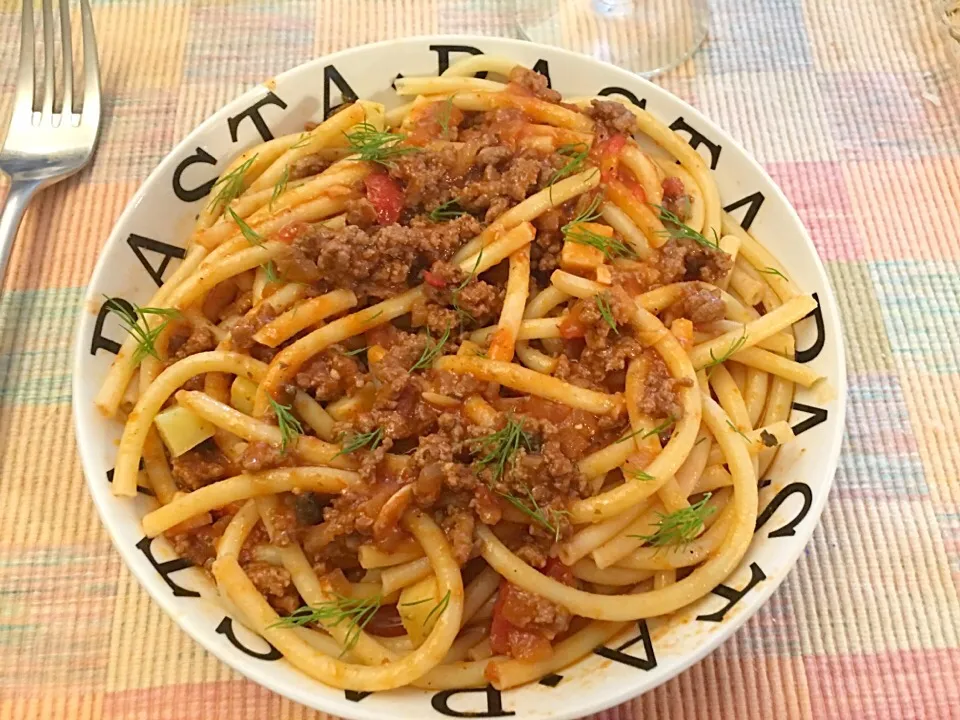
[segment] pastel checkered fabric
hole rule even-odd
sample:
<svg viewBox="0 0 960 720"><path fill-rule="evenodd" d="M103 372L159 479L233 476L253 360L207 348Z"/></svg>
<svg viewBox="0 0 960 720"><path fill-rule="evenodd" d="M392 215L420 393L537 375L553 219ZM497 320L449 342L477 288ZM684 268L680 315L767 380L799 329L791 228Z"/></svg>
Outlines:
<svg viewBox="0 0 960 720"><path fill-rule="evenodd" d="M960 718L960 137L960 49L941 32L934 0L715 0L709 40L694 60L658 81L714 118L762 162L798 209L825 260L842 307L850 366L849 423L837 481L819 528L797 567L774 597L735 637L701 663L659 689L596 718L693 719L705 718L890 720ZM37 197L18 238L0 301L0 718L289 720L322 717L240 677L203 650L168 619L127 572L100 525L82 478L70 418L70 349L83 286L118 214L144 178L175 142L232 96L266 77L332 50L383 39L441 32L512 35L513 0L103 0L94 3L105 95L102 142L91 168ZM11 103L18 44L20 0L0 0L0 117L5 118Z"/></svg>

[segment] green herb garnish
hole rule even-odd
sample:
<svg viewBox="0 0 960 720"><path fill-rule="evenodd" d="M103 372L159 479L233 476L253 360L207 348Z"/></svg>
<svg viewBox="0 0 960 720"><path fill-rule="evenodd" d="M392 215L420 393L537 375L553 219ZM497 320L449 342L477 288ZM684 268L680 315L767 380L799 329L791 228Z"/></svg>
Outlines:
<svg viewBox="0 0 960 720"><path fill-rule="evenodd" d="M168 325L169 319L181 317L178 310L170 308L140 307L132 303L128 305L116 299L104 296L105 300L104 307L117 316L124 328L137 342L133 355L134 364L140 363L145 357L150 356L160 360L159 355L155 346L156 341ZM149 315L168 318L152 329L147 319Z"/></svg>
<svg viewBox="0 0 960 720"><path fill-rule="evenodd" d="M341 353L342 355L350 357L358 355L364 352L369 349L368 346L364 346L357 349L352 350L348 351L342 351Z"/></svg>
<svg viewBox="0 0 960 720"><path fill-rule="evenodd" d="M614 333L619 334L618 326L611 307L609 293L601 293L594 296L594 299L602 318L607 325L612 329Z"/></svg>
<svg viewBox="0 0 960 720"><path fill-rule="evenodd" d="M383 428L378 427L371 431L366 433L354 434L351 439L333 458L349 454L361 449L366 448L372 451L376 450L382 442L384 433Z"/></svg>
<svg viewBox="0 0 960 720"><path fill-rule="evenodd" d="M450 328L448 324L441 336L434 342L429 329L426 330L426 345L419 358L413 365L408 372L412 372L416 370L425 369L431 366L436 359L442 354L443 349L450 337Z"/></svg>
<svg viewBox="0 0 960 720"><path fill-rule="evenodd" d="M380 131L372 124L364 122L358 124L355 130L349 133L344 133L351 151L359 155L360 160L377 163L386 167L393 166L395 158L412 153L420 152L420 148L400 145L408 136L387 131Z"/></svg>
<svg viewBox="0 0 960 720"><path fill-rule="evenodd" d="M273 260L269 260L266 264L261 266L264 270L266 279L268 283L272 283L279 282L280 279L277 270L276 266Z"/></svg>
<svg viewBox="0 0 960 720"><path fill-rule="evenodd" d="M438 114L438 122L441 128L444 137L449 133L449 125L451 117L453 106L454 95L450 95L444 102Z"/></svg>
<svg viewBox="0 0 960 720"><path fill-rule="evenodd" d="M713 349L710 350L711 361L703 367L710 368L722 364L743 348L747 340L746 327L744 324L743 329L743 334L729 346L726 352L718 358L714 353Z"/></svg>
<svg viewBox="0 0 960 720"><path fill-rule="evenodd" d="M641 440L645 439L654 435L658 435L676 422L677 418L672 415L660 424L651 430L640 429L623 436L616 441L616 443L623 442L636 436Z"/></svg>
<svg viewBox="0 0 960 720"><path fill-rule="evenodd" d="M767 267L762 270L758 271L764 274L766 274L778 276L784 280L788 280L786 276L782 272L775 268L771 267Z"/></svg>
<svg viewBox="0 0 960 720"><path fill-rule="evenodd" d="M624 473L631 479L642 481L646 482L655 480L655 477L641 470L628 470Z"/></svg>
<svg viewBox="0 0 960 720"><path fill-rule="evenodd" d="M259 246L263 244L264 239L259 233L252 228L231 208L227 208L227 212L237 225L244 238L252 245Z"/></svg>
<svg viewBox="0 0 960 720"><path fill-rule="evenodd" d="M259 155L255 154L231 172L219 178L211 190L220 189L209 202L208 207L211 208L219 204L226 206L242 193L244 189L245 175Z"/></svg>
<svg viewBox="0 0 960 720"><path fill-rule="evenodd" d="M570 222L561 227L561 231L565 239L571 242L596 248L601 251L608 260L621 256L636 256L635 251L623 242L588 229L584 224L592 222L601 216L597 210L601 202L601 198L598 194L588 207Z"/></svg>
<svg viewBox="0 0 960 720"><path fill-rule="evenodd" d="M344 647L341 655L355 647L362 631L373 618L381 606L382 598L379 594L363 598L353 598L334 593L334 599L315 606L306 605L299 608L290 615L282 618L269 627L300 627L312 623L318 623L330 628L346 624L348 628L345 638Z"/></svg>
<svg viewBox="0 0 960 720"><path fill-rule="evenodd" d="M459 303L459 297L460 293L476 276L478 268L483 256L483 249L481 249L478 254L476 261L470 273L461 283L456 286L452 292L451 301L452 306L457 314L459 323L462 327L468 322L474 322L475 318L468 312L461 307Z"/></svg>
<svg viewBox="0 0 960 720"><path fill-rule="evenodd" d="M561 145L557 150L557 153L570 159L562 167L555 171L550 177L547 184L552 187L555 183L564 178L579 172L583 167L589 155L590 147L585 143L573 143Z"/></svg>
<svg viewBox="0 0 960 720"><path fill-rule="evenodd" d="M496 432L468 441L477 448L475 454L484 453L483 457L474 461L477 473L487 467L492 467L495 482L501 478L514 455L521 447L533 452L535 438L534 434L524 431L522 422L515 419L512 414L507 416L505 426Z"/></svg>
<svg viewBox="0 0 960 720"><path fill-rule="evenodd" d="M432 210L427 214L428 218L433 222L437 223L449 219L454 219L467 213L459 207L457 199L453 199L443 203Z"/></svg>
<svg viewBox="0 0 960 720"><path fill-rule="evenodd" d="M525 486L524 489L530 505L517 496L507 493L498 493L513 506L522 512L554 536L555 542L559 541L561 528L560 519L562 515L570 515L564 510L544 509L540 507L529 488Z"/></svg>
<svg viewBox="0 0 960 720"><path fill-rule="evenodd" d="M742 437L745 441L749 443L750 441L746 434L736 426L729 420L727 420L726 423L732 430Z"/></svg>
<svg viewBox="0 0 960 720"><path fill-rule="evenodd" d="M297 438L303 434L303 429L299 420L293 415L291 406L282 404L278 402L268 395L268 401L270 406L276 415L281 436L281 453L285 455L288 445L296 442Z"/></svg>
<svg viewBox="0 0 960 720"><path fill-rule="evenodd" d="M628 537L639 538L656 547L684 544L689 542L696 538L704 527L705 520L714 512L716 508L707 504L712 494L707 492L700 501L688 507L667 514L657 513L659 519L657 531L650 535L632 535Z"/></svg>
<svg viewBox="0 0 960 720"><path fill-rule="evenodd" d="M685 238L694 241L702 246L717 250L719 250L719 239L714 230L714 241L709 240L701 233L694 230L683 222L678 216L661 205L651 204L649 205L657 210L659 220L664 224L665 228L662 233L673 239Z"/></svg>
<svg viewBox="0 0 960 720"><path fill-rule="evenodd" d="M290 168L289 165L284 168L280 178L274 186L269 206L271 211L275 202L286 190L290 174Z"/></svg>

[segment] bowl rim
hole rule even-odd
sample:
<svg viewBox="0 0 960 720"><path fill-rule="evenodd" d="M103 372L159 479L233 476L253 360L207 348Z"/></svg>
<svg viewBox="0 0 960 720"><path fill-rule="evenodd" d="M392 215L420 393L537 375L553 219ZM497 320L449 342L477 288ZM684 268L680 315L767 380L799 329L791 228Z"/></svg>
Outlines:
<svg viewBox="0 0 960 720"><path fill-rule="evenodd" d="M317 696L304 687L261 675L235 661L236 655L223 645L209 643L189 621L185 621L173 594L161 592L142 566L142 557L108 518L113 512L106 503L113 498L107 486L95 479L94 458L83 438L83 418L77 398L83 397L83 366L88 358L84 329L91 320L87 311L90 291L98 282L106 268L108 249L120 242L122 228L126 226L141 203L155 190L154 186L164 171L176 165L181 154L232 111L259 97L264 87L270 89L291 76L373 50L418 43L453 44L496 44L506 52L513 48L537 48L550 55L592 65L604 73L630 74L631 79L655 94L663 94L722 141L725 147L732 146L761 178L793 222L803 240L803 252L810 257L823 289L818 289L820 305L840 320L839 306L826 268L799 214L761 164L745 148L713 120L675 94L645 78L601 60L561 48L513 38L480 35L428 34L363 44L316 57L255 84L214 111L179 140L148 173L117 219L101 250L80 302L79 318L75 326L72 363L72 414L83 473L101 522L128 570L181 631L227 666L257 684L305 706L356 720L382 720L382 713L343 698ZM845 428L847 404L847 372L845 339L841 322L835 322L828 332L836 342L836 378L830 376L837 408L831 408L833 429L826 441L824 483L809 509L812 520L799 530L785 554L787 570L775 582L765 581L751 593L750 608L723 622L722 627L657 678L657 683L639 691L640 682L625 683L615 693L585 693L586 702L576 709L560 710L549 715L556 720L575 720L631 700L662 685L704 659L753 617L795 568L800 554L806 549L821 519L823 510L835 481Z"/></svg>

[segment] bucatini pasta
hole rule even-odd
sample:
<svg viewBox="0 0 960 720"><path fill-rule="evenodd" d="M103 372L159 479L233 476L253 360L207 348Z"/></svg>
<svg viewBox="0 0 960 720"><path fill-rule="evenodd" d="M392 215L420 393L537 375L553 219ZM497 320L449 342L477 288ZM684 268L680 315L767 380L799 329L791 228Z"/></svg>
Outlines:
<svg viewBox="0 0 960 720"><path fill-rule="evenodd" d="M118 496L131 497L147 483L159 502L141 521L148 537L165 536L179 553L211 573L227 607L308 675L335 687L361 691L525 684L577 661L635 620L671 613L705 596L737 567L751 539L757 516L757 478L794 434L787 422L795 384L813 385L820 376L794 359L794 324L816 308L764 247L721 210L716 182L697 152L646 111L624 102L582 98L563 104L544 78L505 59L482 56L456 63L441 77L399 78L395 87L406 103L391 110L359 100L309 130L249 148L220 177L198 217L184 260L146 307L110 306L130 332L95 402L104 414L124 421L112 486Z"/></svg>

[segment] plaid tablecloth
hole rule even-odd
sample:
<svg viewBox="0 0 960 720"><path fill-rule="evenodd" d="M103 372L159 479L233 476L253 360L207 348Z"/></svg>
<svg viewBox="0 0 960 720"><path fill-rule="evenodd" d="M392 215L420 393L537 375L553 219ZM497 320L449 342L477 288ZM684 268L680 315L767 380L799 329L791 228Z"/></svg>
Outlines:
<svg viewBox="0 0 960 720"><path fill-rule="evenodd" d="M849 422L836 485L813 541L780 591L730 642L672 682L598 719L960 718L960 78L960 65L937 26L934 0L715 0L709 40L694 60L658 81L714 118L764 164L798 209L824 258L842 306L850 367ZM102 60L105 109L101 144L91 168L37 197L21 230L0 301L0 718L285 720L322 717L242 678L217 661L176 627L138 586L113 549L89 499L77 456L70 414L70 347L82 289L117 216L143 179L176 141L230 98L256 82L321 54L374 40L437 32L511 35L513 0L169 0L102 0L93 6ZM19 0L0 0L0 119L10 108L18 42Z"/></svg>

